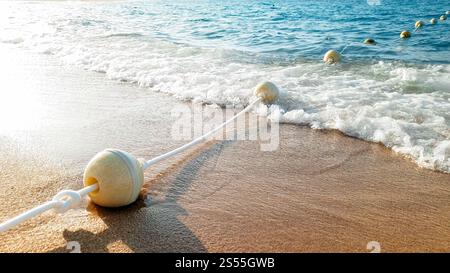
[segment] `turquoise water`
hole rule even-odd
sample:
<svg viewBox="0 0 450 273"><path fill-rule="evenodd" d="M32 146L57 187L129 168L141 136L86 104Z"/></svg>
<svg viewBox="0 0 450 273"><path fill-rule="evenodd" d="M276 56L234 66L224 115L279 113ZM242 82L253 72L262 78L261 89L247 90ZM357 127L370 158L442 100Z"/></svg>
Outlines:
<svg viewBox="0 0 450 273"><path fill-rule="evenodd" d="M421 63L450 63L450 25L448 21L434 25L426 24L423 28L413 34L413 39L399 40L399 33L403 30L413 31L416 20L423 20L427 23L432 18L438 19L450 6L449 2L445 0L427 1L415 0L347 0L343 1L321 0L239 1L241 0L215 1L200 0L188 1L119 1L90 3L69 12L68 20L72 25L105 32L115 29L133 37L141 39L158 39L174 43L205 47L218 47L259 54L251 60L289 64L300 59L319 60L328 49L342 50L346 45L346 61L391 60ZM365 38L374 38L378 43L375 47L361 44ZM39 3L25 3L20 6L37 7ZM52 3L54 10L67 3ZM44 10L45 13L51 14L51 10ZM85 18L82 14L91 14ZM78 9L79 15L74 14ZM102 16L108 16L107 20Z"/></svg>
<svg viewBox="0 0 450 273"><path fill-rule="evenodd" d="M75 66L102 73L109 79L130 82L157 92L164 92L182 100L219 105L235 105L248 103L255 85L262 81L271 80L281 89L281 96L276 105L271 107L271 118L279 118L281 122L302 124L319 129L337 129L348 135L383 144L416 161L421 166L450 173L450 19L432 25L428 23L431 18L437 18L450 9L450 4L447 0L425 1L346 0L342 1L309 0L261 1L209 1L205 0L188 1L0 1L0 42L12 44L22 49L53 56L68 66ZM324 65L321 57L330 49L341 51L346 47L343 62L337 65ZM412 38L400 40L399 35L402 30L412 31ZM423 20L426 26L413 33L416 20ZM374 38L378 43L374 46L361 44L365 38Z"/></svg>
<svg viewBox="0 0 450 273"><path fill-rule="evenodd" d="M403 0L379 1L379 5L375 5L377 1L348 0L344 1L319 0L247 1L233 0L229 1L172 1L124 4L116 16L126 17L133 27L139 24L142 34L173 42L212 47L223 47L249 52L260 53L264 57L273 62L291 63L302 58L314 60L320 59L328 49L342 50L345 46L349 45L345 52L349 62L354 60L365 62L370 59L379 60L397 60L407 62L436 63L450 63L450 24L428 25L413 35L414 39L398 41L399 33L403 30L413 31L415 21L439 17L450 5L447 0L433 1L419 1ZM366 38L373 38L378 42L378 46L366 46L360 43Z"/></svg>

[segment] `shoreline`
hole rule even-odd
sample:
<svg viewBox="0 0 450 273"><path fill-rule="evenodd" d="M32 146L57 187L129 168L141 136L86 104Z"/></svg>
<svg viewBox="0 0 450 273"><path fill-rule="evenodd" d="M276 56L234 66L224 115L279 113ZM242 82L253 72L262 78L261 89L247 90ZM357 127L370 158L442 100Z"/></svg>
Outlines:
<svg viewBox="0 0 450 273"><path fill-rule="evenodd" d="M211 141L145 172L145 186L138 202L124 208L103 209L86 202L81 207L59 216L49 213L38 217L13 230L0 234L0 252L69 252L67 242L78 241L82 252L352 252L368 252L367 242L378 241L382 252L448 252L450 243L449 218L450 190L448 186L449 174L421 168L385 146L347 136L337 130L314 130L300 125L280 124L280 148L273 152L260 152L258 141ZM34 92L45 99L42 104L47 112L40 116L42 124L25 132L8 131L0 135L13 143L0 142L1 153L8 155L1 161L0 182L0 220L6 219L49 199L61 189L80 189L83 168L92 156L106 147L115 147L129 151L139 157L150 158L185 143L170 139L170 129L175 119L169 115L173 107L187 105L165 94L152 92L126 83L113 82L96 73L62 66L46 57L32 59L24 55L16 60L13 55L3 65L15 62L16 68L10 70L12 76L9 92ZM13 79L29 79L25 86ZM17 150L12 149L17 141Z"/></svg>
<svg viewBox="0 0 450 273"><path fill-rule="evenodd" d="M362 139L359 138L351 135L348 135L341 131L337 129L313 129L311 128L307 125L298 124L284 123L284 125L289 125L296 126L309 129L312 130L328 132L335 133L343 137L351 138L357 140L366 142L370 144L377 145L378 145L388 153L392 154L392 156L401 158L401 159L406 161L414 165L419 169L438 173L439 174L446 174L450 175L450 173L444 171L439 169L434 168L434 169L419 165L418 164L411 156L406 154L402 154L393 150L391 147L388 147L381 142L374 142Z"/></svg>

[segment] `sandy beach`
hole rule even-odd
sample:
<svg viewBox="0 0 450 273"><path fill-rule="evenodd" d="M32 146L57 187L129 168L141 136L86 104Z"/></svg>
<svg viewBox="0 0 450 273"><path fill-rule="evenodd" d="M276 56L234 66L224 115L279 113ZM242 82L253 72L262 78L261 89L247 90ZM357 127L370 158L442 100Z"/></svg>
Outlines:
<svg viewBox="0 0 450 273"><path fill-rule="evenodd" d="M86 201L81 207L59 216L49 212L0 235L0 252L70 252L67 242L78 241L82 252L369 252L366 245L372 241L379 242L382 252L450 252L450 175L420 168L415 164L381 145L345 136L335 131L322 131L294 125L281 125L280 130L280 147L274 152L260 151L258 141L211 141L147 171L145 175L145 184L138 202L124 208L116 209L100 208ZM174 119L169 112L175 107L189 105L165 94L155 93L130 83L106 80L103 74L61 65L49 56L19 53L8 46L2 46L2 96L32 102L12 111L12 117L23 114L21 123L29 125L24 129L15 128L11 118L3 116L0 138L0 221L5 220L21 212L50 199L61 189L81 189L84 166L94 154L108 147L121 148L139 157L152 158L185 142L171 139L170 132ZM38 105L29 112L28 105Z"/></svg>

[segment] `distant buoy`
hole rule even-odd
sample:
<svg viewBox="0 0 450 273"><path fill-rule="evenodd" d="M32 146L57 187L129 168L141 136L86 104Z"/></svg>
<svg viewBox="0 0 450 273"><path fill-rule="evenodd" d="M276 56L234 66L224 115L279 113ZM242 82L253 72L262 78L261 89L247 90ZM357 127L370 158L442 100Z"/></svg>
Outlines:
<svg viewBox="0 0 450 273"><path fill-rule="evenodd" d="M98 183L98 190L89 193L90 199L96 204L105 207L118 207L127 205L135 201L138 197L144 181L142 165L137 159L128 153L117 149L107 149L94 156L88 164L85 170L83 180L84 186L89 186Z"/></svg>
<svg viewBox="0 0 450 273"><path fill-rule="evenodd" d="M424 22L420 20L415 23L415 27L416 29L422 27L424 24Z"/></svg>
<svg viewBox="0 0 450 273"><path fill-rule="evenodd" d="M445 15L446 13L446 15L450 15L450 11L446 11Z"/></svg>
<svg viewBox="0 0 450 273"><path fill-rule="evenodd" d="M409 38L410 36L410 32L408 31L403 31L400 33L400 37L403 38Z"/></svg>
<svg viewBox="0 0 450 273"><path fill-rule="evenodd" d="M441 15L440 18L441 21L443 21L447 19L447 16L445 15Z"/></svg>
<svg viewBox="0 0 450 273"><path fill-rule="evenodd" d="M323 60L324 62L328 64L334 64L339 63L341 59L341 55L336 51L334 50L330 50L324 55Z"/></svg>
<svg viewBox="0 0 450 273"><path fill-rule="evenodd" d="M271 82L264 82L257 85L254 90L254 95L259 98L260 98L263 103L267 104L275 102L279 95L279 90L276 85Z"/></svg>
<svg viewBox="0 0 450 273"><path fill-rule="evenodd" d="M365 39L363 43L365 44L374 45L376 44L375 40L370 38L366 39Z"/></svg>
<svg viewBox="0 0 450 273"><path fill-rule="evenodd" d="M430 21L431 24L436 24L437 22L438 21L434 18L430 19Z"/></svg>

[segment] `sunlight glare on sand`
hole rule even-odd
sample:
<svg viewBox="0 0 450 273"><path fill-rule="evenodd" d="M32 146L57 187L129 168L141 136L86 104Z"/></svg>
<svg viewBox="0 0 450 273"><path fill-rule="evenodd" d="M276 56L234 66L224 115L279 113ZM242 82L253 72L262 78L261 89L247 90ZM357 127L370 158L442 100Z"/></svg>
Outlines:
<svg viewBox="0 0 450 273"><path fill-rule="evenodd" d="M37 97L33 92L35 87L27 85L27 79L19 78L17 73L21 68L20 63L17 62L20 56L11 56L10 51L4 48L0 48L0 60L3 60L0 64L0 73L2 80L2 87L0 90L0 134L6 134L21 131L31 130L37 126L39 119L42 115L42 109L39 105Z"/></svg>

